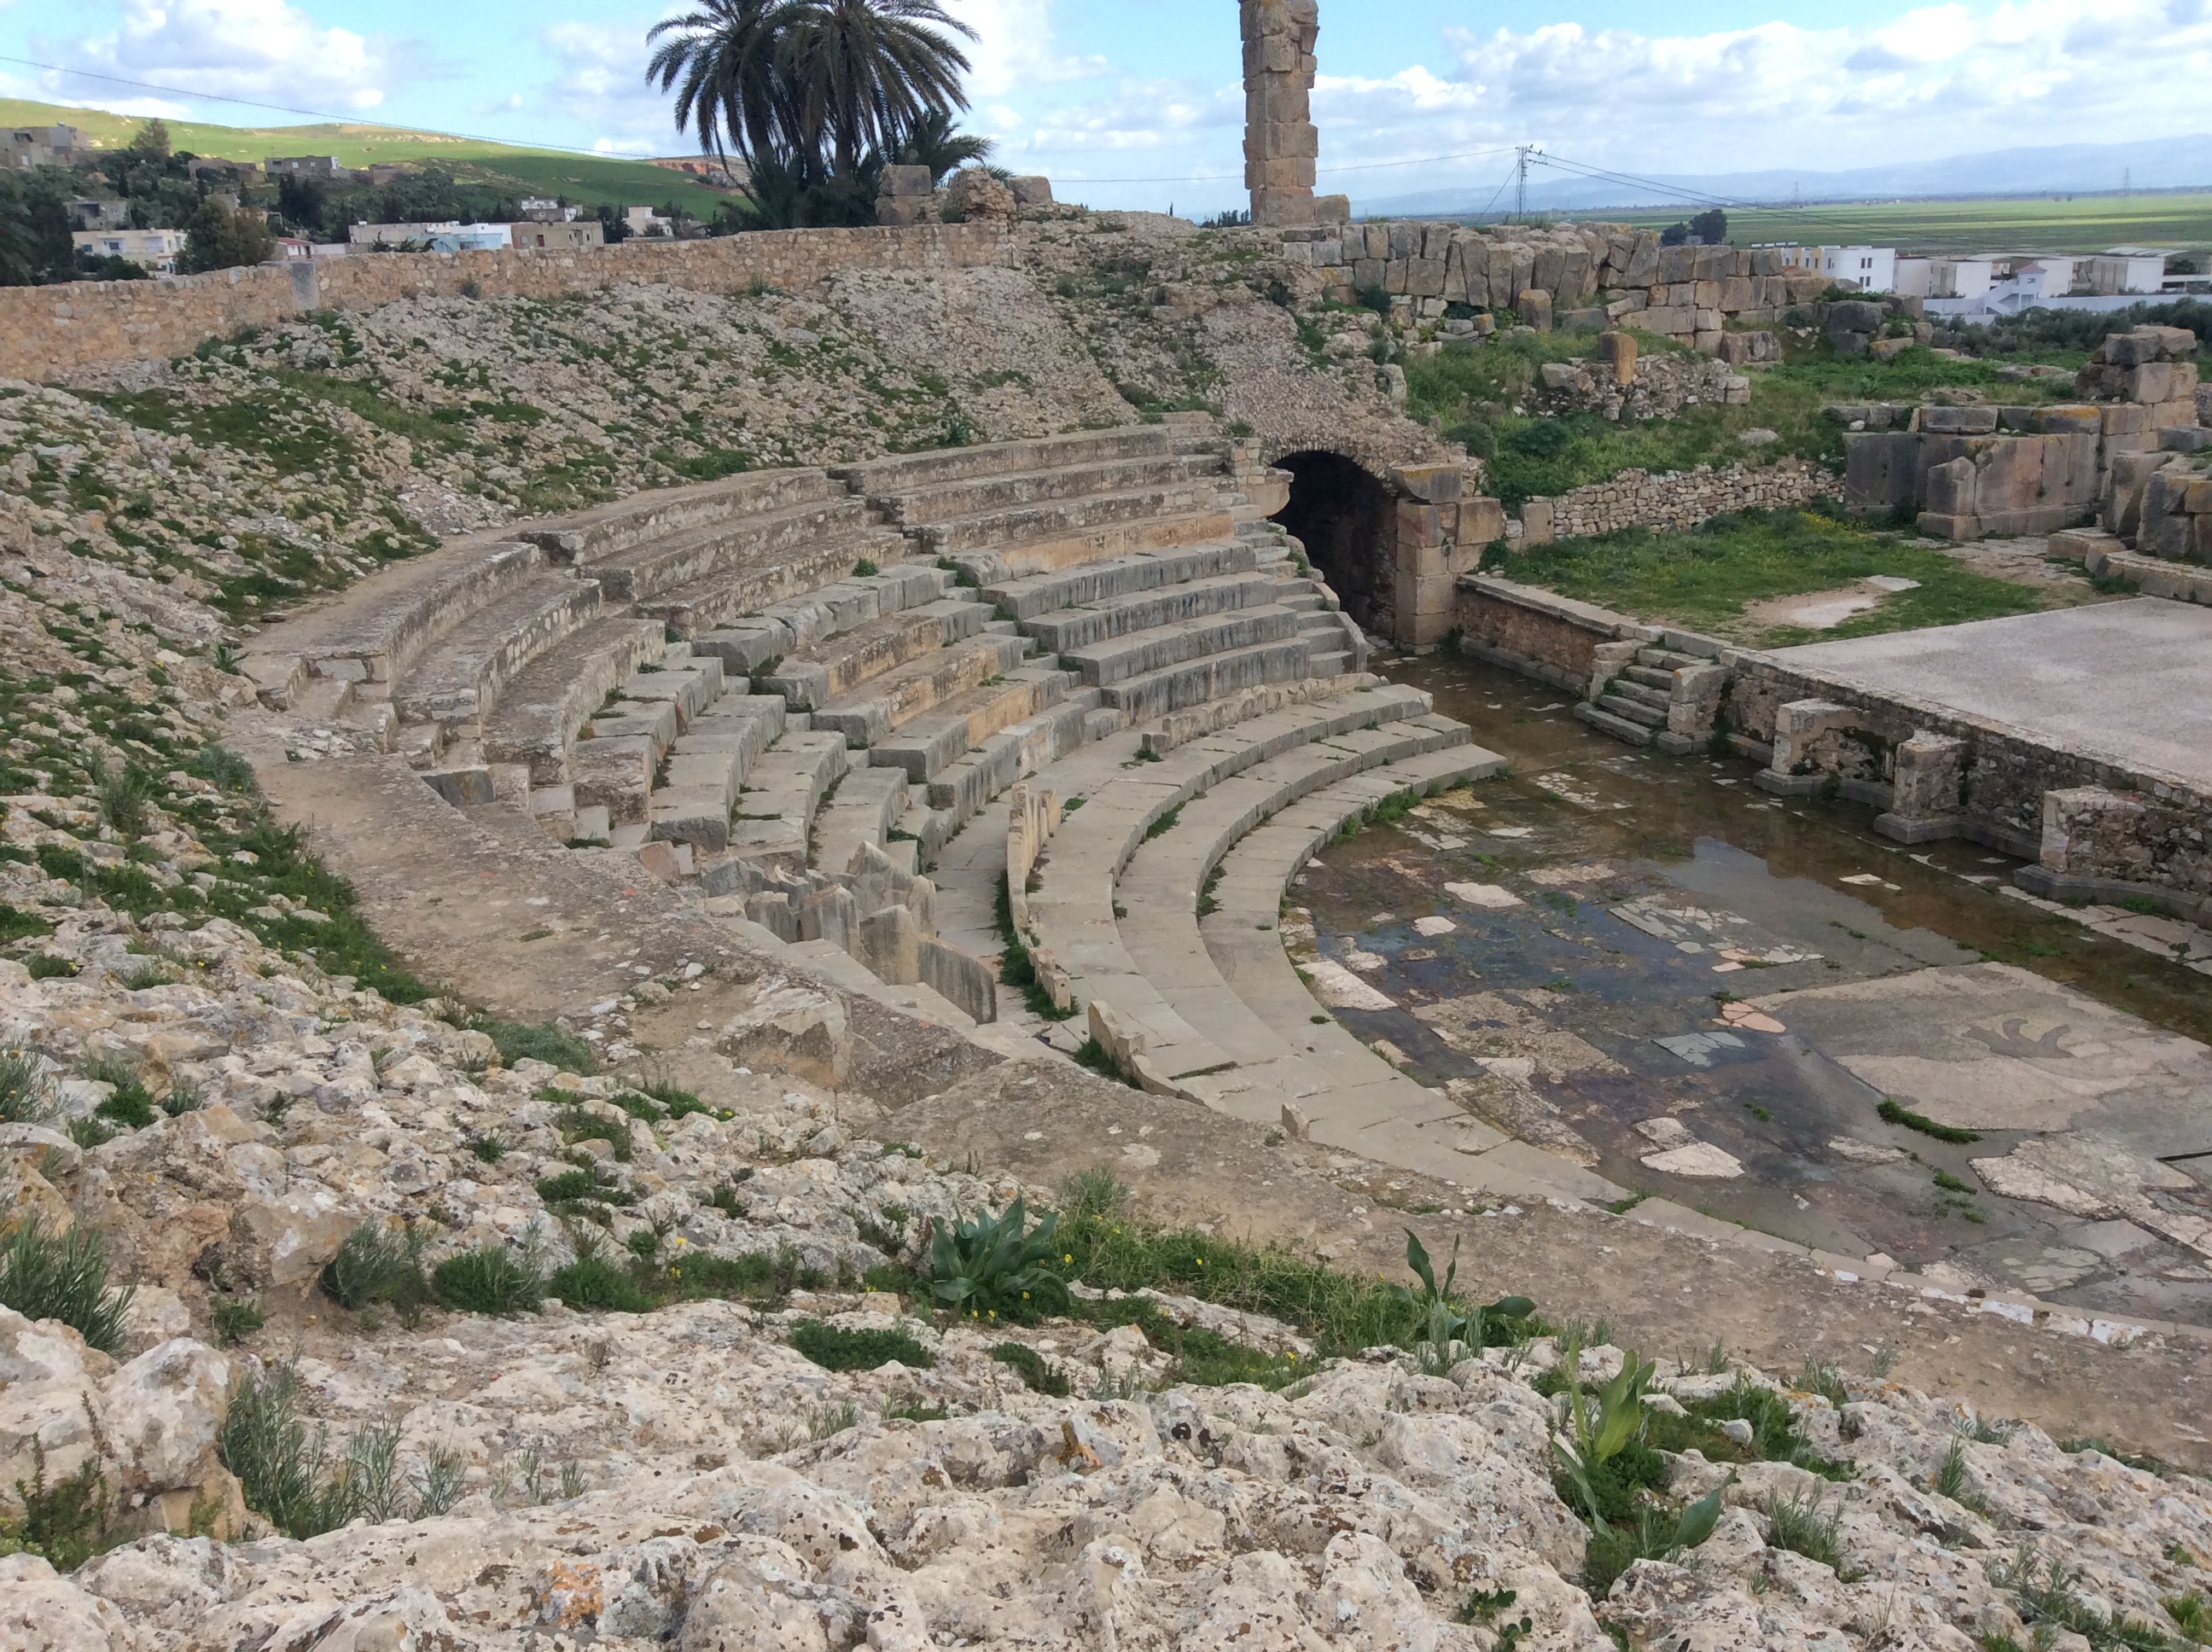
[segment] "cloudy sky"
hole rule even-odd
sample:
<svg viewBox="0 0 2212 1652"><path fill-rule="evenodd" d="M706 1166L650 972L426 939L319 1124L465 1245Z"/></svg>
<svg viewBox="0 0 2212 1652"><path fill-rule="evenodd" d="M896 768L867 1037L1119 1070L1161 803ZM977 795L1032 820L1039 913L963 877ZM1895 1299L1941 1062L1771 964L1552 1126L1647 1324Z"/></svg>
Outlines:
<svg viewBox="0 0 2212 1652"><path fill-rule="evenodd" d="M1486 191L1504 176L1516 143L1637 174L1788 167L1821 171L2033 144L2151 138L2212 131L2212 0L2060 0L1841 8L1794 0L1693 0L1659 10L1625 0L1540 0L1510 13L1462 0L1323 0L1318 92L1325 187L1370 198L1446 186ZM255 125L287 120L220 97L525 142L642 155L681 152L664 99L643 85L644 33L665 11L629 0L0 0L0 56L117 77L107 82L0 60L0 93ZM1063 199L1204 211L1239 201L1241 96L1236 0L948 0L950 10L975 28L973 125L996 137L1004 164L1059 179ZM118 79L190 91L190 98L115 83Z"/></svg>

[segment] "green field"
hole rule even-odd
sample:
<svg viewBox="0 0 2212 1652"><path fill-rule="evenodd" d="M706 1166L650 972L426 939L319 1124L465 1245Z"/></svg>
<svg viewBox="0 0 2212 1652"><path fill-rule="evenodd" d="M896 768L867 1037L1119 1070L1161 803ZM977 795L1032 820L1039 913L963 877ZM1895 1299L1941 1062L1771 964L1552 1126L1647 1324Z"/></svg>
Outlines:
<svg viewBox="0 0 2212 1652"><path fill-rule="evenodd" d="M448 167L460 182L514 183L519 193L562 196L583 206L676 203L699 218L711 220L728 196L675 172L636 161L525 148L431 132L369 125L322 124L248 129L173 120L168 124L173 149L228 160L263 161L272 155L331 155L343 166L437 162ZM143 118L0 98L0 125L25 126L64 124L74 126L96 148L121 148L146 125ZM672 129L672 149L684 147Z"/></svg>
<svg viewBox="0 0 2212 1652"><path fill-rule="evenodd" d="M1729 241L1738 246L1775 242L1893 246L1917 253L1964 254L2018 252L2093 252L2117 246L2142 246L2176 251L2212 248L2212 190L2152 193L1855 203L1800 207L1728 209ZM1692 214L1693 207L1673 210L1577 214L1587 219L1661 228Z"/></svg>

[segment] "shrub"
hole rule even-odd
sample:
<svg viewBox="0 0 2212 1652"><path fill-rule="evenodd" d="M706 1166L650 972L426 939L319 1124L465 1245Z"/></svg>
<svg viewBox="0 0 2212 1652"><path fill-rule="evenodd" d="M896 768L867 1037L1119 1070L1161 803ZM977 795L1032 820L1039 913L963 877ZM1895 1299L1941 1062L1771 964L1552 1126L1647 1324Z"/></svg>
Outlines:
<svg viewBox="0 0 2212 1652"><path fill-rule="evenodd" d="M849 1330L806 1320L793 1327L789 1339L791 1345L809 1360L830 1371L871 1370L894 1361L913 1369L931 1369L935 1360L930 1351L903 1330Z"/></svg>
<svg viewBox="0 0 2212 1652"><path fill-rule="evenodd" d="M156 789L152 777L133 765L100 768L97 777L97 795L102 813L110 826L123 837L135 839L143 835L149 818L149 808Z"/></svg>
<svg viewBox="0 0 2212 1652"><path fill-rule="evenodd" d="M82 1223L74 1223L65 1235L50 1236L38 1215L24 1216L0 1252L0 1303L32 1320L53 1319L76 1328L88 1345L111 1356L118 1351L135 1287L106 1288L107 1267L102 1239Z"/></svg>
<svg viewBox="0 0 2212 1652"><path fill-rule="evenodd" d="M520 1259L501 1245L493 1244L460 1253L439 1264L432 1277L437 1299L452 1310L504 1316L524 1311L535 1312L546 1292L546 1280L538 1265L534 1244L528 1246Z"/></svg>
<svg viewBox="0 0 2212 1652"><path fill-rule="evenodd" d="M0 1124L48 1124L58 1116L59 1109L39 1058L27 1052L9 1051L0 1053Z"/></svg>
<svg viewBox="0 0 2212 1652"><path fill-rule="evenodd" d="M28 1480L18 1480L15 1489L23 1506L20 1516L0 1511L0 1555L21 1552L42 1557L58 1571L70 1572L108 1545L108 1501L106 1484L96 1457L88 1459L72 1476L49 1485L44 1447L34 1433L31 1439L33 1473Z"/></svg>
<svg viewBox="0 0 2212 1652"><path fill-rule="evenodd" d="M261 1329L265 1322L265 1314L258 1297L235 1297L217 1294L211 1297L210 1305L211 1322L220 1341L225 1345L233 1345L244 1336Z"/></svg>
<svg viewBox="0 0 2212 1652"><path fill-rule="evenodd" d="M1024 1316L1064 1309L1069 1298L1064 1280L1049 1265L1063 1254L1053 1242L1058 1215L1048 1212L1033 1232L1028 1229L1024 1201L1018 1197L996 1219L980 1210L972 1221L938 1225L930 1250L933 1295L942 1306L971 1315Z"/></svg>
<svg viewBox="0 0 2212 1652"><path fill-rule="evenodd" d="M365 1428L352 1436L342 1458L331 1461L327 1431L319 1425L311 1431L301 1411L297 1365L289 1363L269 1370L252 1370L231 1400L217 1445L225 1467L240 1480L244 1501L288 1537L302 1540L333 1531L362 1515L381 1521L407 1513L403 1504L404 1483L397 1470L398 1428Z"/></svg>
<svg viewBox="0 0 2212 1652"><path fill-rule="evenodd" d="M1068 1377L1054 1368L1034 1349L1019 1343L1004 1342L990 1349L992 1359L1015 1370L1029 1390L1055 1398L1067 1397L1072 1390Z"/></svg>
<svg viewBox="0 0 2212 1652"><path fill-rule="evenodd" d="M1823 1513L1818 1494L1786 1497L1770 1491L1762 1506L1769 1525L1767 1540L1771 1546L1793 1552L1836 1571L1843 1581L1850 1581L1839 1546L1840 1506Z"/></svg>
<svg viewBox="0 0 2212 1652"><path fill-rule="evenodd" d="M654 1303L629 1275L600 1255L585 1255L554 1273L547 1285L548 1293L572 1309L611 1311L636 1314L650 1312Z"/></svg>
<svg viewBox="0 0 2212 1652"><path fill-rule="evenodd" d="M484 1017L475 1022L473 1028L492 1038L502 1065L510 1066L525 1059L539 1060L556 1068L587 1076L597 1071L596 1059L589 1043L549 1024L510 1022Z"/></svg>
<svg viewBox="0 0 2212 1652"><path fill-rule="evenodd" d="M419 1307L428 1297L421 1270L422 1240L415 1232L396 1233L377 1220L363 1221L348 1234L331 1262L323 1268L318 1282L322 1291L342 1307L356 1312L380 1303L405 1312Z"/></svg>

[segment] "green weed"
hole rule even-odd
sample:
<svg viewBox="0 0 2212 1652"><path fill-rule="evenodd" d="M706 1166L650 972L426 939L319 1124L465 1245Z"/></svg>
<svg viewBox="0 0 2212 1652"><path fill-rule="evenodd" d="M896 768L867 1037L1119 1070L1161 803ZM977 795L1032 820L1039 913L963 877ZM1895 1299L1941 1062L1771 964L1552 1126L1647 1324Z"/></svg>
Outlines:
<svg viewBox="0 0 2212 1652"><path fill-rule="evenodd" d="M904 1330L852 1330L806 1320L793 1327L788 1339L794 1349L815 1364L833 1371L871 1370L894 1361L912 1370L924 1370L934 1367L934 1356Z"/></svg>
<svg viewBox="0 0 2212 1652"><path fill-rule="evenodd" d="M50 1235L38 1214L22 1216L0 1250L0 1303L32 1320L54 1319L71 1327L94 1349L112 1356L120 1351L128 1310L136 1291L132 1285L109 1290L104 1244L97 1232L78 1221L62 1235Z"/></svg>

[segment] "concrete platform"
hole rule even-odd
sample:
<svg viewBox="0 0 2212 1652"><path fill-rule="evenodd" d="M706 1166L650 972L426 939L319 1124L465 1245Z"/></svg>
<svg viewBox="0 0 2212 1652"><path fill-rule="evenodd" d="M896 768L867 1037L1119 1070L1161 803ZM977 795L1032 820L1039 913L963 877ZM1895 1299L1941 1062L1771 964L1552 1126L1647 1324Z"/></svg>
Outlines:
<svg viewBox="0 0 2212 1652"><path fill-rule="evenodd" d="M1796 669L1836 678L1869 691L1936 705L1984 720L2008 725L2082 754L2107 757L2125 767L2153 768L2199 787L2212 787L2212 746L2203 732L2212 726L2212 609L2143 597L2124 601L1773 651L1773 657Z"/></svg>

